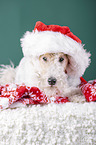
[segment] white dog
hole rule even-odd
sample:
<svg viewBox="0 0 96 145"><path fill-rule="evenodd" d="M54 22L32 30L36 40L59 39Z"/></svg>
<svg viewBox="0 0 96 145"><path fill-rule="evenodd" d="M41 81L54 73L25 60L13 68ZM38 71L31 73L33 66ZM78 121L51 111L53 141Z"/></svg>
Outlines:
<svg viewBox="0 0 96 145"><path fill-rule="evenodd" d="M78 86L70 85L70 81L67 74L68 60L68 56L62 53L49 53L42 55L39 57L23 57L18 67L16 68L14 68L13 64L10 66L2 66L2 68L0 71L0 76L1 76L0 80L0 84L4 85L5 84L15 83L18 84L22 85L23 83L28 86L35 86L39 88L49 97L53 97L60 96L64 97L68 96L70 101L75 102L85 102L85 97L82 95ZM74 82L73 83L74 85Z"/></svg>
<svg viewBox="0 0 96 145"><path fill-rule="evenodd" d="M79 44L69 37L62 34L58 32L51 32L47 31L43 32L39 32L37 28L37 30L32 32L27 32L21 40L21 44L23 51L24 56L21 60L19 65L15 69L13 65L11 66L3 66L0 70L0 84L13 83L20 84L20 85L24 83L25 85L30 86L35 86L39 88L42 91L49 97L61 96L64 97L69 97L69 101L76 102L85 102L85 98L82 94L78 86L80 83L80 76L82 75L89 64L89 54L86 53L81 44Z"/></svg>

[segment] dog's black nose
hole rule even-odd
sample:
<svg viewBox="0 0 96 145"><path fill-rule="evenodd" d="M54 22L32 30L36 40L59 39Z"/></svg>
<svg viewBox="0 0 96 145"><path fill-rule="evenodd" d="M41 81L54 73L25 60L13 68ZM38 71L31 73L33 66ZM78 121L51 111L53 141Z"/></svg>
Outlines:
<svg viewBox="0 0 96 145"><path fill-rule="evenodd" d="M52 77L51 76L48 80L49 85L55 85L57 80L55 79L57 78Z"/></svg>

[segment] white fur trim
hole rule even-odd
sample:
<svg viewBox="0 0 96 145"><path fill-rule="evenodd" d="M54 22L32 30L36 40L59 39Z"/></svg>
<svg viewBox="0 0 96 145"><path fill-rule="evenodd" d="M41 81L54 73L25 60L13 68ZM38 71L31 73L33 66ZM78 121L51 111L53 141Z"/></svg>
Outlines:
<svg viewBox="0 0 96 145"><path fill-rule="evenodd" d="M90 58L90 53L87 53L86 50L83 49L83 45L77 42L71 38L58 32L48 31L38 32L37 29L34 33L34 31L31 32L27 31L24 36L21 40L21 45L23 52L24 56L28 56L31 55L35 56L39 56L46 53L55 53L62 52L66 54L68 54L71 66L70 64L68 70L68 73L72 76L74 76L79 77L83 75L90 62L89 56Z"/></svg>

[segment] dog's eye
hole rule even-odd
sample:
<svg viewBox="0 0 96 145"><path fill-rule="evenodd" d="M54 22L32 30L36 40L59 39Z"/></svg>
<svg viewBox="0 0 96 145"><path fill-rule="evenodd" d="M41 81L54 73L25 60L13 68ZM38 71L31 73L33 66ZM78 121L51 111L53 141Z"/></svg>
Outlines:
<svg viewBox="0 0 96 145"><path fill-rule="evenodd" d="M42 58L44 59L42 60L47 61L47 58L45 57Z"/></svg>
<svg viewBox="0 0 96 145"><path fill-rule="evenodd" d="M65 59L62 57L61 57L59 58L59 62L61 62Z"/></svg>

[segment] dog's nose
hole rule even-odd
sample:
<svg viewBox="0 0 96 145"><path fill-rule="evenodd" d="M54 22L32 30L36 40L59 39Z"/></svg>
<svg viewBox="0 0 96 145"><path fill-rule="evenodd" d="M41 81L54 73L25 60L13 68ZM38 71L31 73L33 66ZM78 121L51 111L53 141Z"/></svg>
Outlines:
<svg viewBox="0 0 96 145"><path fill-rule="evenodd" d="M48 80L49 85L55 85L57 80L55 79L57 78L52 77L51 76Z"/></svg>

